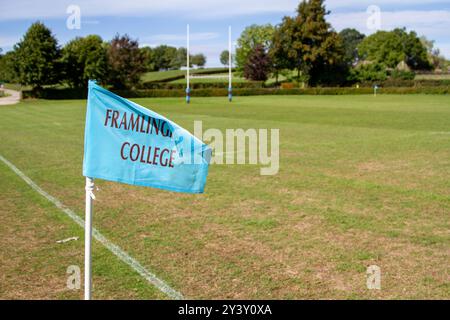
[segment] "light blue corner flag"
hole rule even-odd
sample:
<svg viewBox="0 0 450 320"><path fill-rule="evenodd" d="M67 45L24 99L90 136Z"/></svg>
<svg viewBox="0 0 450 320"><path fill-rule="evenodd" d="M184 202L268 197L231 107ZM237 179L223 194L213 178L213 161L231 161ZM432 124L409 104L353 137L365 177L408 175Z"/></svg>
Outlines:
<svg viewBox="0 0 450 320"><path fill-rule="evenodd" d="M99 86L93 81L89 81L89 87L86 120L83 171L83 176L137 185L189 193L203 193L206 181L211 151L208 146L172 121L133 102L116 95Z"/></svg>

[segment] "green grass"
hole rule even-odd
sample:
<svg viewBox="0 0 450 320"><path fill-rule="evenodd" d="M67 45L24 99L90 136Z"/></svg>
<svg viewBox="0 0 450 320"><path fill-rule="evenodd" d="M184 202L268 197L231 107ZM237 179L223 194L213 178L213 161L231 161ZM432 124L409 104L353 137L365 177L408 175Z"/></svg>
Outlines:
<svg viewBox="0 0 450 320"><path fill-rule="evenodd" d="M228 77L226 77L216 78L209 74L207 78L191 78L190 81L192 83L223 83L227 84L228 82ZM247 82L248 80L242 77L237 76L233 76L232 81L233 83L240 82ZM186 83L186 79L184 78L172 81L169 83ZM218 74L216 75L224 76L228 76L228 74Z"/></svg>
<svg viewBox="0 0 450 320"><path fill-rule="evenodd" d="M450 294L448 267L450 239L450 101L448 96L418 95L390 95L374 97L369 96L282 96L238 97L230 104L223 98L194 98L188 107L182 99L139 99L135 101L170 118L191 131L195 120L203 120L203 128L280 128L280 172L274 176L260 176L257 165L211 165L205 195L181 194L97 180L94 225L106 236L186 296L192 298L340 298L349 299L448 298ZM82 265L83 247L82 231L0 162L0 250L1 298L14 297L80 298L82 293L65 290L65 270L70 263ZM84 211L84 179L81 175L85 108L85 101L52 101L36 100L0 108L0 154L9 160L44 189L82 216ZM159 298L164 297L97 243L94 248L94 298ZM365 269L372 264L380 266L382 274L382 291L367 291ZM56 245L54 241L75 235L80 236L79 241Z"/></svg>
<svg viewBox="0 0 450 320"><path fill-rule="evenodd" d="M415 80L450 80L450 74L419 74L415 76Z"/></svg>
<svg viewBox="0 0 450 320"><path fill-rule="evenodd" d="M144 74L143 75L141 79L143 82L154 81L165 81L170 78L178 76L182 76L186 74L186 70L171 70L167 71L160 71L148 72ZM207 68L203 69L193 69L191 70L191 74L200 74L206 72L213 71L217 71L226 70L223 68Z"/></svg>
<svg viewBox="0 0 450 320"><path fill-rule="evenodd" d="M142 82L153 81L163 81L170 78L177 76L180 76L186 74L186 71L182 70L172 70L168 71L162 71L148 72L144 74L141 78Z"/></svg>

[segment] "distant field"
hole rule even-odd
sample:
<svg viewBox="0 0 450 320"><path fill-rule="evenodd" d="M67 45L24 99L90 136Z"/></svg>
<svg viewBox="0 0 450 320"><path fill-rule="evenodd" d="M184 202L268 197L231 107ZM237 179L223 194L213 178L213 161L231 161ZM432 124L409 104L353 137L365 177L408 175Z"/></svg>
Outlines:
<svg viewBox="0 0 450 320"><path fill-rule="evenodd" d="M173 77L186 75L186 70L171 70L167 71L161 71L149 72L145 73L142 77L142 81L144 82L151 81L164 81ZM208 72L213 71L219 71L226 70L223 68L207 68L205 69L192 69L191 72L192 74Z"/></svg>
<svg viewBox="0 0 450 320"><path fill-rule="evenodd" d="M228 83L228 79L227 74L218 74L216 75L212 75L207 77L199 78L191 78L190 81L192 83ZM232 82L236 83L237 82L245 82L249 81L244 78L236 76L233 76L232 81ZM169 83L186 83L186 79L184 78L172 81ZM212 77L214 76L220 76L218 77Z"/></svg>
<svg viewBox="0 0 450 320"><path fill-rule="evenodd" d="M30 86L22 86L19 84L8 83L4 83L4 87L7 89L20 91L21 90L28 90L33 88Z"/></svg>
<svg viewBox="0 0 450 320"><path fill-rule="evenodd" d="M419 74L415 76L416 81L417 80L450 80L450 74Z"/></svg>
<svg viewBox="0 0 450 320"><path fill-rule="evenodd" d="M280 128L280 172L274 176L260 176L257 165L211 165L205 195L180 194L98 180L94 213L94 226L150 270L189 298L260 299L298 298L391 299L449 298L450 224L450 105L448 96L418 95L388 95L375 97L367 96L273 96L238 97L230 104L223 98L196 98L187 106L182 98L138 99L134 101L164 115L191 131L195 120L203 120L203 128ZM66 290L68 265L83 265L83 231L0 162L0 298L51 298L80 299L83 292ZM85 100L60 101L29 100L16 105L0 107L0 155L9 160L40 186L82 217L84 213L84 180L82 170ZM93 255L94 298L158 299L166 297L98 244L94 242ZM381 269L381 290L367 290L366 285L366 267L377 264ZM77 235L81 240L59 244L55 241Z"/></svg>

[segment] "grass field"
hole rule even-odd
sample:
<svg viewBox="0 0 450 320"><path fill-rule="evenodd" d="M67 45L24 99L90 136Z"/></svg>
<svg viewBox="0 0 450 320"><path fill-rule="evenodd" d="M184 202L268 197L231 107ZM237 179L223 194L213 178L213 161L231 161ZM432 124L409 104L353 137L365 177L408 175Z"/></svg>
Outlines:
<svg viewBox="0 0 450 320"><path fill-rule="evenodd" d="M415 80L450 80L450 74L419 74L415 76Z"/></svg>
<svg viewBox="0 0 450 320"><path fill-rule="evenodd" d="M228 84L228 74L218 74L216 75L211 75L211 77L207 77L201 78L202 77L195 78L191 78L190 81L192 83L224 83ZM232 78L232 82L234 83L239 82L247 82L248 80L242 77L237 76L233 76ZM184 78L172 81L169 83L186 83L186 79ZM219 77L213 77L215 76L221 76Z"/></svg>
<svg viewBox="0 0 450 320"><path fill-rule="evenodd" d="M387 95L375 97L369 96L320 96L236 97L231 105L223 98L195 98L188 107L181 99L138 99L134 101L164 115L191 131L194 120L203 120L203 128L280 128L280 172L274 176L260 176L257 165L211 165L205 195L180 194L98 180L93 225L145 266L189 298L342 298L347 299L450 298L449 264L450 258L450 100L449 96L413 95ZM82 291L66 290L66 268L71 265L83 266L83 231L0 162L0 298L82 298ZM85 101L50 101L38 100L0 107L0 154L13 163L40 186L83 217L84 211L84 179L81 175L85 110ZM93 249L94 298L124 298L149 299L165 297L96 242ZM366 285L366 267L374 264L381 268L381 290L367 290ZM81 240L58 244L56 240L78 235Z"/></svg>
<svg viewBox="0 0 450 320"><path fill-rule="evenodd" d="M170 78L178 76L182 76L186 74L186 70L170 70L168 71L162 71L148 72L144 74L141 78L142 82L153 81L165 81ZM203 69L191 69L191 74L200 74L205 72L218 71L227 70L223 68L205 68Z"/></svg>

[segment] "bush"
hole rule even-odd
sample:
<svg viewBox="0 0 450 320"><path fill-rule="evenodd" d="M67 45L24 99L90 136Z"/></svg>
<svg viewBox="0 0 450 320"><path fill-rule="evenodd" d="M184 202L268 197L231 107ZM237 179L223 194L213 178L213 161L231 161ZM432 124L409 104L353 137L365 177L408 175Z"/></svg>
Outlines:
<svg viewBox="0 0 450 320"><path fill-rule="evenodd" d="M187 88L185 83L177 83L155 82L146 82L141 85L139 89L183 89ZM224 82L215 82L193 83L190 84L191 89L199 89L228 88L228 81ZM250 82L241 82L233 83L233 88L262 88L264 83L256 81Z"/></svg>
<svg viewBox="0 0 450 320"><path fill-rule="evenodd" d="M302 89L298 88L283 89L277 88L249 88L235 89L232 93L236 96L273 95L346 95L373 94L373 89L369 87L353 88L355 87L311 87ZM23 98L60 99L86 99L87 95L87 90L83 89L61 89L48 88L44 89L27 90L23 91ZM143 90L111 90L121 96L128 98L161 97L185 97L185 90L179 89L147 89ZM450 94L450 86L437 86L435 87L402 87L380 88L378 94ZM209 88L207 89L198 89L191 92L191 97L206 97L221 96L225 97L228 93L226 88Z"/></svg>
<svg viewBox="0 0 450 320"><path fill-rule="evenodd" d="M384 81L366 81L360 82L360 87L371 87L375 84L385 88L388 87L417 87L415 88L422 87L435 87L450 86L450 79L436 80L409 80L395 79L391 78Z"/></svg>
<svg viewBox="0 0 450 320"><path fill-rule="evenodd" d="M415 76L415 73L411 71L399 70L394 70L390 72L391 79L408 80L414 80Z"/></svg>
<svg viewBox="0 0 450 320"><path fill-rule="evenodd" d="M368 81L383 81L387 79L387 75L386 68L383 64L375 63L369 63L371 64L361 65L350 70L349 81L361 82Z"/></svg>
<svg viewBox="0 0 450 320"><path fill-rule="evenodd" d="M284 82L282 83L281 84L281 88L284 89L291 89L295 87L297 87L297 85L292 82Z"/></svg>
<svg viewBox="0 0 450 320"><path fill-rule="evenodd" d="M36 88L31 90L22 90L22 98L25 99L29 98L48 99L56 100L73 99L87 99L87 88L67 88L63 89L49 88Z"/></svg>

